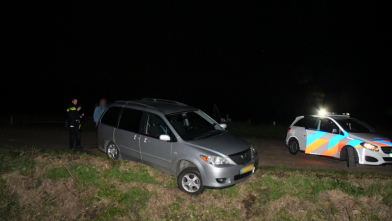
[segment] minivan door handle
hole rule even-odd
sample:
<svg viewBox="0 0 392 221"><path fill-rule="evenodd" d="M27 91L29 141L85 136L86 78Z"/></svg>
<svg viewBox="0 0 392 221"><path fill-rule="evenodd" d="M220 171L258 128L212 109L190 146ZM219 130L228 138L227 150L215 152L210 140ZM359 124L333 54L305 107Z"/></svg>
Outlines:
<svg viewBox="0 0 392 221"><path fill-rule="evenodd" d="M137 135L134 135L134 139L136 140L137 139Z"/></svg>
<svg viewBox="0 0 392 221"><path fill-rule="evenodd" d="M147 142L147 138L145 138L144 140L145 144Z"/></svg>

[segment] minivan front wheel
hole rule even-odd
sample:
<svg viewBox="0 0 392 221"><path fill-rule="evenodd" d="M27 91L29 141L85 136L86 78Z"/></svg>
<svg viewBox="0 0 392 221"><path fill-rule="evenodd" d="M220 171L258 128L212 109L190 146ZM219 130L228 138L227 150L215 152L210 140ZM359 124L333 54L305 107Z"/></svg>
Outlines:
<svg viewBox="0 0 392 221"><path fill-rule="evenodd" d="M205 188L204 187L202 183L202 179L200 174L197 168L191 167L192 168L187 168L182 171L178 177L177 180L178 185L181 190L189 194L193 195L197 195L203 192Z"/></svg>
<svg viewBox="0 0 392 221"><path fill-rule="evenodd" d="M109 160L110 159L117 160L121 160L120 152L119 151L117 147L114 143L110 142L107 146L106 150L106 154Z"/></svg>

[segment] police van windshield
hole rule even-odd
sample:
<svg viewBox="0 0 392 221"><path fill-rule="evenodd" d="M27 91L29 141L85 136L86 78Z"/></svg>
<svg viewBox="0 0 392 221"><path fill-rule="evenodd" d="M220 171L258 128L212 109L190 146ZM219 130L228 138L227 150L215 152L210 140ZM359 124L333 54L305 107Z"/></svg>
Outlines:
<svg viewBox="0 0 392 221"><path fill-rule="evenodd" d="M335 121L337 121L342 128L348 132L359 133L376 133L376 130L364 122L359 120L350 118L346 119L336 119L335 117Z"/></svg>
<svg viewBox="0 0 392 221"><path fill-rule="evenodd" d="M199 110L200 111L185 112L173 114L166 115L166 117L173 127L181 137L182 139L187 140L191 140L202 139L208 137L217 135L224 131L226 131L207 115L203 112Z"/></svg>

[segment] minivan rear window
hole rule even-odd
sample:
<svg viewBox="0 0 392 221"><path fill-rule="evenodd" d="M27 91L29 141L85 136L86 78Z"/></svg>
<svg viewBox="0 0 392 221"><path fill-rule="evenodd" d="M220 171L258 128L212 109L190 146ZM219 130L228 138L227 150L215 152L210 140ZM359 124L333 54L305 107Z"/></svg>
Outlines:
<svg viewBox="0 0 392 221"><path fill-rule="evenodd" d="M121 129L132 132L136 133L140 133L140 123L143 115L143 111L131 109L129 108L124 108L123 113L122 111L121 118L119 124L119 129Z"/></svg>
<svg viewBox="0 0 392 221"><path fill-rule="evenodd" d="M121 110L121 107L116 107L112 106L114 107L110 107L105 113L101 120L101 124L102 122L103 124L115 127L117 127L117 122L118 116Z"/></svg>

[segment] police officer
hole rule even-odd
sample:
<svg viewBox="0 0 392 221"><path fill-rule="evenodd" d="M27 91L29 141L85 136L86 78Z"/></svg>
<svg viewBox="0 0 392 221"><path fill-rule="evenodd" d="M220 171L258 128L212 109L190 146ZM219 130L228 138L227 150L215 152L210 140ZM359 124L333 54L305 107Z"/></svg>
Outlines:
<svg viewBox="0 0 392 221"><path fill-rule="evenodd" d="M81 108L80 106L78 107L76 106L78 101L75 97L72 101L72 104L67 108L68 118L69 129L70 139L69 138L70 144L70 149L73 149L73 147L75 139L76 137L76 147L82 149L81 144L81 135L79 127L80 123L80 118L84 117L79 113L79 112Z"/></svg>

